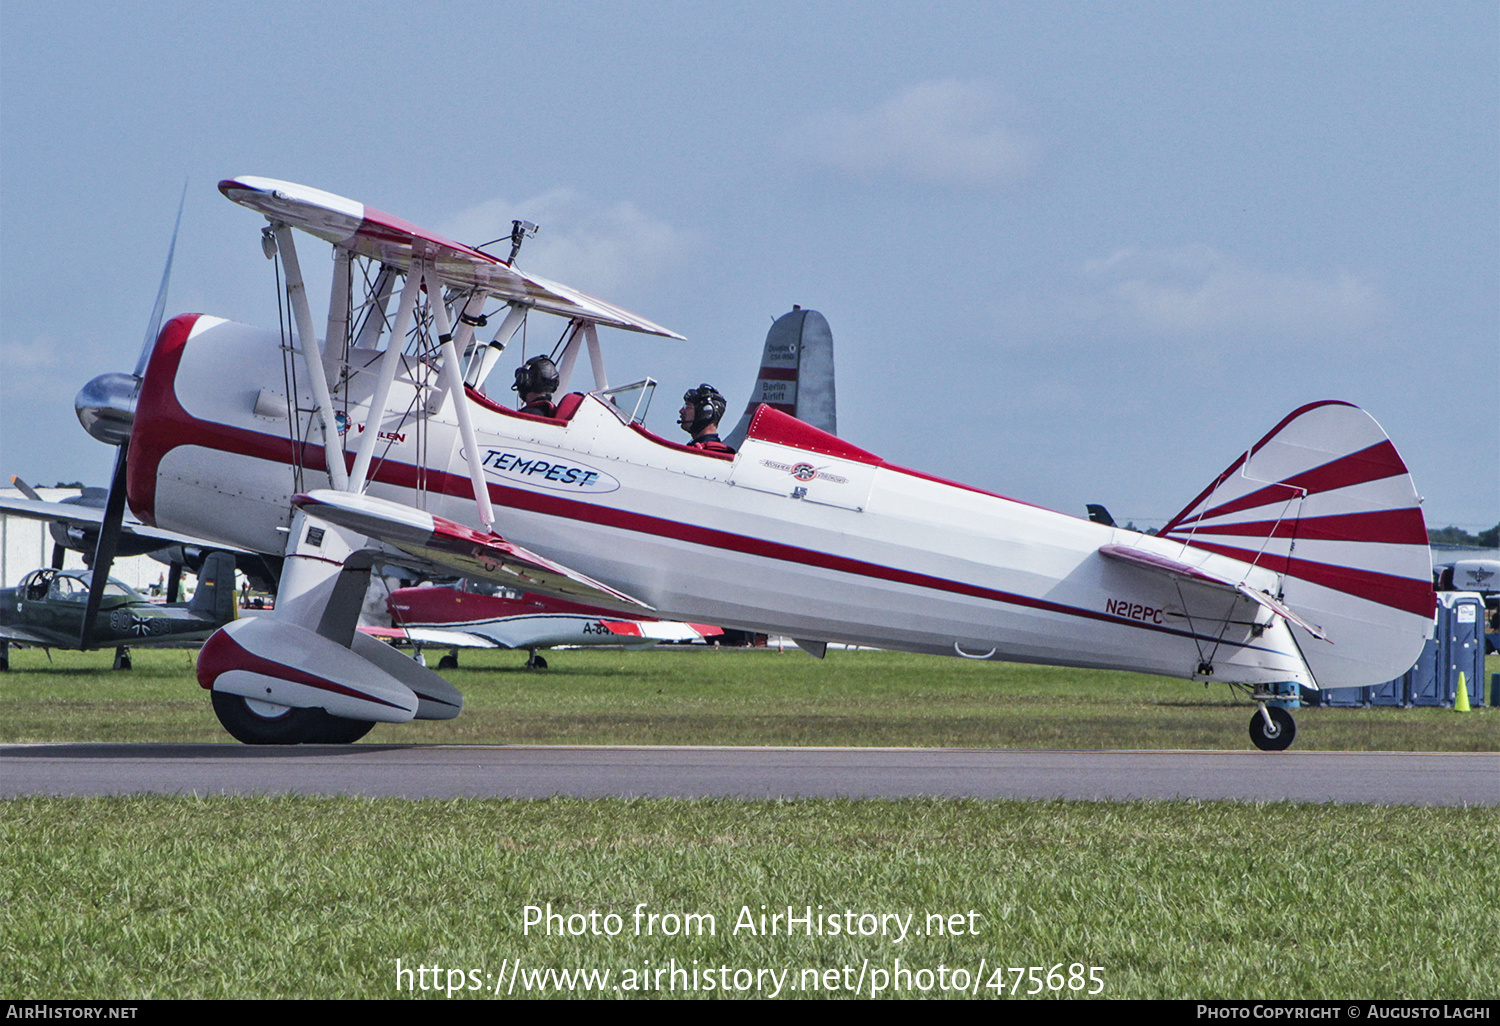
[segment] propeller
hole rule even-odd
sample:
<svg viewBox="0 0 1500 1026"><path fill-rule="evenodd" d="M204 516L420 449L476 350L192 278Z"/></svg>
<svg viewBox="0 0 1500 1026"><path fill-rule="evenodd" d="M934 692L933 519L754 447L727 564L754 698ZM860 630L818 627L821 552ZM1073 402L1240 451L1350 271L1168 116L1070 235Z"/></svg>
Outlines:
<svg viewBox="0 0 1500 1026"><path fill-rule="evenodd" d="M80 648L89 649L96 619L120 537L126 498L126 474L130 433L143 376L160 332L187 188L185 181L161 281L144 340L133 375L111 373L97 377L84 386L75 399L75 411L86 430L95 438L117 446L116 459L92 565L91 583L80 633Z"/></svg>

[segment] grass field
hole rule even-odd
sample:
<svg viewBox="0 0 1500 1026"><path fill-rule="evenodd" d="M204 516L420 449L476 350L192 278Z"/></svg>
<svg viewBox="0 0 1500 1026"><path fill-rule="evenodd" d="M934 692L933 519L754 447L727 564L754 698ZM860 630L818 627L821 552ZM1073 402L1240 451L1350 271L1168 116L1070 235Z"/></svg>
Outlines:
<svg viewBox="0 0 1500 1026"><path fill-rule="evenodd" d="M395 997L457 980L458 996L486 996L509 971L611 971L603 990L521 981L516 993L630 996L647 969L699 968L698 991L684 974L677 990L706 997L701 970L781 973L781 996L846 996L864 971L863 997L885 970L888 988L901 984L897 960L912 974L900 996L946 996L938 973L964 969L964 989L983 997L1022 998L1038 965L1041 996L1085 997L1097 966L1102 997L1295 998L1476 998L1500 994L1499 919L1491 869L1500 835L1494 811L1218 803L575 801L453 801L132 798L79 800L33 799L0 802L0 994L13 997ZM904 940L891 919L887 936L762 935L761 906L776 911L910 916ZM619 916L617 936L525 933L525 906L548 907L561 916ZM673 913L715 917L713 934L664 936ZM442 976L397 981L396 962L439 967ZM640 904L660 917L651 936L636 936L632 915ZM776 978L765 974L749 994L770 995ZM1045 975L1060 963L1057 992L1047 990ZM757 930L734 932L746 908ZM956 933L928 932L930 914ZM671 996L669 976L646 996Z"/></svg>
<svg viewBox="0 0 1500 1026"><path fill-rule="evenodd" d="M459 743L933 746L1089 749L1247 749L1251 704L1233 696L1227 688L1143 675L966 661L877 651L833 652L821 663L796 650L706 650L699 648L644 651L580 650L548 653L552 668L538 673L520 668L525 656L510 652L463 652L461 668L446 674L466 694L466 710L456 721L379 725L365 740L380 743ZM193 674L190 650L137 650L133 672L110 673L108 653L53 653L28 650L12 653L12 672L0 677L0 741L95 741L228 742ZM1500 747L1500 714L1486 707L1464 715L1448 709L1312 709L1299 711L1297 750L1493 751ZM1491 657L1492 672L1500 672L1500 658Z"/></svg>
<svg viewBox="0 0 1500 1026"><path fill-rule="evenodd" d="M608 996L836 996L981 997L1146 998L1491 998L1500 992L1500 905L1491 870L1500 842L1496 810L1193 802L768 801L448 801L137 797L0 801L0 997L65 999L360 997ZM550 652L553 670L528 674L515 653L468 654L453 676L470 703L457 722L377 727L373 742L916 745L1094 748L1244 748L1251 707L1216 689L1166 679L862 652L833 652L822 664L798 652ZM0 682L0 741L227 741L192 675L191 652L139 651L131 674L110 674L107 655L22 653ZM1496 750L1500 721L1492 711L1304 709L1299 749ZM857 926L908 924L906 937L734 931L743 911L756 923L765 914L851 914ZM634 912L715 918L713 934L636 935ZM526 906L550 909L585 934L526 932Z"/></svg>

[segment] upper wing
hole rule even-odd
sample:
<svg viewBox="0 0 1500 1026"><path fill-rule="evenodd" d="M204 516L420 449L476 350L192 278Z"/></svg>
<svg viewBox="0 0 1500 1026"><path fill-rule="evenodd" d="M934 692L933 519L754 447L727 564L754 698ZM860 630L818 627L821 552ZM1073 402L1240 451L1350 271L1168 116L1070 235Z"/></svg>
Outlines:
<svg viewBox="0 0 1500 1026"><path fill-rule="evenodd" d="M399 549L416 559L419 566L445 569L463 576L565 597L651 611L651 606L596 580L505 540L498 534L482 532L405 505L360 494L323 489L292 497L293 504L311 515Z"/></svg>
<svg viewBox="0 0 1500 1026"><path fill-rule="evenodd" d="M1320 640L1329 640L1322 629L1309 623L1280 601L1247 585L1162 556L1131 547L1110 544L1099 547L1100 555L1125 562L1163 574L1184 579L1244 596L1303 629Z"/></svg>
<svg viewBox="0 0 1500 1026"><path fill-rule="evenodd" d="M678 339L683 337L638 315L568 287L525 273L495 256L441 236L353 200L310 187L267 178L248 176L220 181L219 189L227 198L357 254L404 270L410 268L414 253L431 262L442 280L463 288L481 288L496 297L549 313L628 330Z"/></svg>

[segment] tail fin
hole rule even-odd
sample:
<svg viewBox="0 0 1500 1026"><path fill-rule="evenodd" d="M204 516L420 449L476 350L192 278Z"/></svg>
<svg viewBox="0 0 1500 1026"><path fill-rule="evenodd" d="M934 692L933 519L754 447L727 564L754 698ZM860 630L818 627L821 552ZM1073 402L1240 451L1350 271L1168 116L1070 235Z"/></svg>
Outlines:
<svg viewBox="0 0 1500 1026"><path fill-rule="evenodd" d="M758 379L742 418L725 439L736 450L743 442L756 409L760 404L767 404L831 434L837 434L832 330L821 313L795 307L774 322L767 335Z"/></svg>
<svg viewBox="0 0 1500 1026"><path fill-rule="evenodd" d="M234 619L236 614L235 577L235 556L224 552L214 552L205 559L198 574L198 584L187 610L198 616L212 618L215 623L224 624Z"/></svg>
<svg viewBox="0 0 1500 1026"><path fill-rule="evenodd" d="M1281 575L1281 601L1324 629L1333 645L1322 644L1299 632L1298 641L1320 687L1367 686L1396 678L1412 666L1431 632L1435 601L1426 528L1408 469L1381 427L1367 413L1345 402L1323 401L1295 410L1224 472L1160 532L1160 536L1270 569Z"/></svg>

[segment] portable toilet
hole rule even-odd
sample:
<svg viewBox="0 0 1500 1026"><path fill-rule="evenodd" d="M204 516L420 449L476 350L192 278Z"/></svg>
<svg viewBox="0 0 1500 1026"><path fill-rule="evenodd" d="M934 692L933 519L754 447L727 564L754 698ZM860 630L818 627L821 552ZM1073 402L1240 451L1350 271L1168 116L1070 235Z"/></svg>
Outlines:
<svg viewBox="0 0 1500 1026"><path fill-rule="evenodd" d="M1418 706L1452 706L1456 698L1459 674L1463 672L1469 691L1471 705L1483 705L1484 653L1484 597L1474 592L1439 592L1436 614L1436 636L1428 641L1416 666L1405 675L1407 682L1406 704Z"/></svg>

